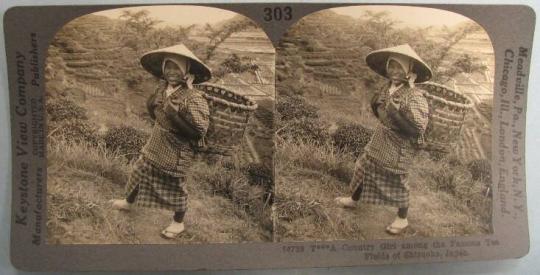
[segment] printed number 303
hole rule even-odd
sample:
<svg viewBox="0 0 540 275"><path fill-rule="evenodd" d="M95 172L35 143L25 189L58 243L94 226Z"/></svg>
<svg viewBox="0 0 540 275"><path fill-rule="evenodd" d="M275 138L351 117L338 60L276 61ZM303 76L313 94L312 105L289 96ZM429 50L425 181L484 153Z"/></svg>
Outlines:
<svg viewBox="0 0 540 275"><path fill-rule="evenodd" d="M292 19L292 9L289 5L285 7L279 7L269 8L271 7L264 8L264 20L267 21L281 21L283 20L288 21Z"/></svg>

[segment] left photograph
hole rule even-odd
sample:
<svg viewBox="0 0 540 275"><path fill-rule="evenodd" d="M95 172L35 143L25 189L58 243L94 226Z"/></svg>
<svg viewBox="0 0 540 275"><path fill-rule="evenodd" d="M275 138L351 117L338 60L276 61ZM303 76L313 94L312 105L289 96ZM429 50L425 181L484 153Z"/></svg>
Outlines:
<svg viewBox="0 0 540 275"><path fill-rule="evenodd" d="M251 20L239 14L221 9L196 6L169 5L121 8L102 11L78 17L61 28L50 43L46 62L47 160L47 238L48 244L160 244L273 242L272 206L274 199L273 154L275 49L265 33Z"/></svg>

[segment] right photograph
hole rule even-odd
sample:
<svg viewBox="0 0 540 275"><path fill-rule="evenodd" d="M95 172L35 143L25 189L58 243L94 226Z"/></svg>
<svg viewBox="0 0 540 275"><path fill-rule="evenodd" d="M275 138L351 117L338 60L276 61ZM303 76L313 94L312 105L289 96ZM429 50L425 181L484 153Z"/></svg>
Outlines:
<svg viewBox="0 0 540 275"><path fill-rule="evenodd" d="M452 237L492 234L491 134L493 97L494 52L489 36L479 24L462 15L439 9L404 6L351 6L324 10L305 16L291 27L279 43L276 59L276 102L275 127L276 137L275 170L274 241L298 241L368 240L396 238Z"/></svg>

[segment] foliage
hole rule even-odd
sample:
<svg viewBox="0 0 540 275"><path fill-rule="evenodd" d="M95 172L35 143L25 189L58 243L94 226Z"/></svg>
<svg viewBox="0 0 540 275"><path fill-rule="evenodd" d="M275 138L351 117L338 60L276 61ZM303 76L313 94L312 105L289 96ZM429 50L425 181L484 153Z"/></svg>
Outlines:
<svg viewBox="0 0 540 275"><path fill-rule="evenodd" d="M130 168L128 163L125 158L116 152L112 152L106 149L103 143L95 144L85 142L75 143L65 140L59 140L56 142L48 144L47 159L49 167L61 167L80 171L86 174L90 174L96 177L103 177L120 186L122 186L127 182Z"/></svg>
<svg viewBox="0 0 540 275"><path fill-rule="evenodd" d="M390 13L387 11L374 12L368 10L363 13L362 20L354 23L354 27L358 27L362 30L356 34L362 38L363 44L371 49L379 49L395 43L397 39L400 40L399 33L395 29L398 21L390 17Z"/></svg>
<svg viewBox="0 0 540 275"><path fill-rule="evenodd" d="M442 159L435 161L426 158L426 154L422 154L418 157L423 159L419 163L414 165L416 172L426 181L427 186L436 191L442 191L452 195L459 199L469 198L476 195L483 195L480 189L481 185L476 181L474 179L467 166L462 163L460 158L453 154L445 155Z"/></svg>
<svg viewBox="0 0 540 275"><path fill-rule="evenodd" d="M96 134L97 130L94 125L90 123L86 120L80 119L70 119L59 122L55 122L53 121L49 122L48 127L49 131L48 136L62 140L63 140L69 143L86 143L94 145L97 145L101 138Z"/></svg>
<svg viewBox="0 0 540 275"><path fill-rule="evenodd" d="M152 44L149 46L153 49L163 47L167 47L175 45L181 43L185 44L188 48L193 49L199 45L193 41L192 42L189 38L195 27L193 24L186 27L180 26L172 27L168 26L163 28L153 29L149 34L149 40Z"/></svg>
<svg viewBox="0 0 540 275"><path fill-rule="evenodd" d="M301 119L318 119L319 115L317 112L317 108L306 101L303 97L297 96L284 96L280 97L276 105L276 109L280 116L280 119L286 121L286 120Z"/></svg>
<svg viewBox="0 0 540 275"><path fill-rule="evenodd" d="M236 205L247 212L255 216L259 216L263 210L266 199L268 194L262 186L250 184L249 178L239 169L232 169L226 168L220 165L215 165L211 166L199 167L194 168L192 176L200 184L211 190L214 193L229 199Z"/></svg>
<svg viewBox="0 0 540 275"><path fill-rule="evenodd" d="M428 153L428 157L433 161L439 161L443 159L447 156L448 156L449 152L448 150L444 150L447 148L440 149L442 148L433 148L427 147L426 150Z"/></svg>
<svg viewBox="0 0 540 275"><path fill-rule="evenodd" d="M314 118L301 118L284 122L284 125L280 125L280 128L277 133L281 138L295 141L308 142L312 142L316 144L324 144L330 141L330 135L328 129L328 125L326 125L318 119Z"/></svg>
<svg viewBox="0 0 540 275"><path fill-rule="evenodd" d="M162 21L149 17L149 11L147 10L132 11L128 10L122 10L121 13L120 18L124 20L125 27L134 31L142 35L144 35Z"/></svg>
<svg viewBox="0 0 540 275"><path fill-rule="evenodd" d="M125 155L129 159L135 158L139 155L140 151L146 142L149 136L145 133L130 126L120 126L108 129L103 138L107 149L112 151L116 151L120 154Z"/></svg>
<svg viewBox="0 0 540 275"><path fill-rule="evenodd" d="M468 73L472 73L476 71L483 71L487 69L486 65L482 64L479 58L471 56L472 55L466 54L460 54L453 63L452 67L457 69L461 72Z"/></svg>
<svg viewBox="0 0 540 275"><path fill-rule="evenodd" d="M373 133L373 131L359 124L345 124L338 126L337 130L332 134L332 137L334 144L337 148L346 152L351 152L356 157L360 155L364 148L370 140Z"/></svg>
<svg viewBox="0 0 540 275"><path fill-rule="evenodd" d="M271 190L273 186L273 173L271 168L266 165L262 163L250 163L242 168L248 176L250 182L256 185L264 186L267 190Z"/></svg>
<svg viewBox="0 0 540 275"><path fill-rule="evenodd" d="M139 52L147 48L149 43L148 38L149 33L154 29L156 25L162 21L149 17L149 10L141 10L134 12L127 10L122 10L122 13L119 18L122 20L122 24L120 24L119 28L120 39L126 47L132 48L135 52Z"/></svg>
<svg viewBox="0 0 540 275"><path fill-rule="evenodd" d="M489 184L491 184L491 163L489 160L485 159L477 159L470 161L467 165L467 167L471 174L473 179L479 181Z"/></svg>
<svg viewBox="0 0 540 275"><path fill-rule="evenodd" d="M319 119L318 108L308 103L303 97L297 96L284 96L276 103L276 109L279 114L277 129L277 133L281 138L299 141L310 141L320 144L328 142L330 138L328 127Z"/></svg>
<svg viewBox="0 0 540 275"><path fill-rule="evenodd" d="M452 30L445 28L445 33L444 37L447 39L442 44L438 44L431 40L424 38L425 44L419 46L420 50L425 49L425 55L426 60L430 65L434 71L436 75L445 76L445 68L442 67L444 61L450 58L451 52L451 48L453 47L470 34L480 28L477 24L472 22L461 26L454 30ZM474 64L470 64L470 68L473 68ZM478 66L478 68L482 68L482 66Z"/></svg>
<svg viewBox="0 0 540 275"><path fill-rule="evenodd" d="M220 67L214 75L218 77L221 77L229 73L243 73L248 71L250 72L254 72L259 69L258 65L254 63L252 58L248 57L239 57L235 52L221 62Z"/></svg>
<svg viewBox="0 0 540 275"><path fill-rule="evenodd" d="M443 162L439 162L440 166L436 169L432 170L431 174L429 178L435 189L439 191L442 191L455 195L465 192L461 189L466 187L472 183L472 177L468 170L461 166L451 166L447 163Z"/></svg>
<svg viewBox="0 0 540 275"><path fill-rule="evenodd" d="M51 100L47 101L46 105L46 109L49 121L60 121L72 119L78 119L85 120L87 119L86 110L78 105L73 101L69 99L65 98L57 98L59 99Z"/></svg>
<svg viewBox="0 0 540 275"><path fill-rule="evenodd" d="M279 95L284 97L287 96L303 96L307 88L307 87L298 81L298 77L299 77L298 73L291 73L286 76L283 80L276 83L276 88Z"/></svg>
<svg viewBox="0 0 540 275"><path fill-rule="evenodd" d="M210 41L207 46L205 56L203 57L203 61L207 61L212 59L215 54L215 50L227 39L232 35L237 32L239 32L251 27L256 27L255 23L247 18L243 17L237 17L232 20L221 26L216 29L209 24L206 25L206 30L210 39Z"/></svg>

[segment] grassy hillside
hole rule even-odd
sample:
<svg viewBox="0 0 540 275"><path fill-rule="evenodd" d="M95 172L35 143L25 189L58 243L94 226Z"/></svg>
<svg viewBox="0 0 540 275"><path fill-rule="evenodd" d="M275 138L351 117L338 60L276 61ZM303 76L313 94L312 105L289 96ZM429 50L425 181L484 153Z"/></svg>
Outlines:
<svg viewBox="0 0 540 275"><path fill-rule="evenodd" d="M272 239L270 216L270 206L266 200L264 187L250 184L247 176L239 170L230 171L221 166L209 166L201 162L193 168L187 182L187 188L189 195L189 208L185 220L187 231L177 240L162 240L158 233L172 220L172 212L152 209L136 208L129 213L110 209L110 200L124 196L124 185L128 177L131 167L124 157L108 151L104 148L82 143L76 144L68 144L63 141L49 146L48 163L48 242L54 244L100 244L175 243L229 243L261 241L268 241ZM222 175L231 174L228 178Z"/></svg>

